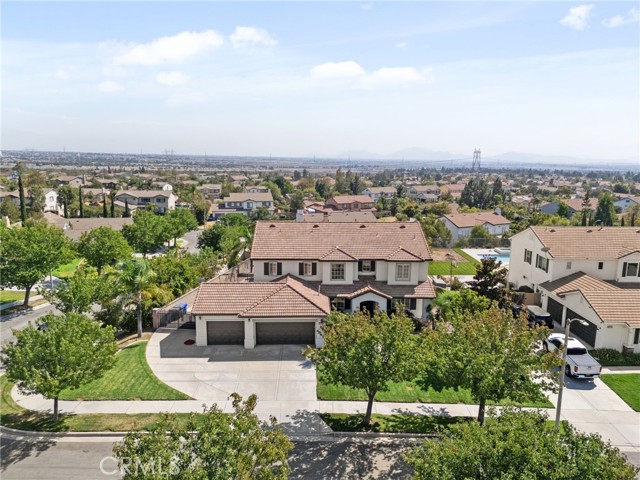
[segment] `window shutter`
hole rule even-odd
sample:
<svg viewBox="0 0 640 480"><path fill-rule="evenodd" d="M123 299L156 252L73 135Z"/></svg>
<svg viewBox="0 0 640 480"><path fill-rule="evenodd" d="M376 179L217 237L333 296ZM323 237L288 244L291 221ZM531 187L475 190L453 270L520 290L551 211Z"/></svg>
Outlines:
<svg viewBox="0 0 640 480"><path fill-rule="evenodd" d="M317 263L313 262L315 263L312 263L312 275L314 275L314 277L317 273Z"/></svg>
<svg viewBox="0 0 640 480"><path fill-rule="evenodd" d="M632 343L636 344L640 343L640 328L636 328L635 330L634 337L634 342Z"/></svg>
<svg viewBox="0 0 640 480"><path fill-rule="evenodd" d="M351 299L346 299L345 297L345 310L347 310L351 309Z"/></svg>
<svg viewBox="0 0 640 480"><path fill-rule="evenodd" d="M415 298L411 298L410 301L410 308L411 310L415 310L416 308L416 300Z"/></svg>
<svg viewBox="0 0 640 480"><path fill-rule="evenodd" d="M282 264L283 263L279 262L277 264L277 274L278 276L282 275Z"/></svg>
<svg viewBox="0 0 640 480"><path fill-rule="evenodd" d="M304 263L300 262L299 265L299 275L302 276L304 275Z"/></svg>
<svg viewBox="0 0 640 480"><path fill-rule="evenodd" d="M264 265L264 275L267 276L269 275L269 262L265 262Z"/></svg>
<svg viewBox="0 0 640 480"><path fill-rule="evenodd" d="M358 261L358 271L361 272L362 272L363 263L362 261Z"/></svg>
<svg viewBox="0 0 640 480"><path fill-rule="evenodd" d="M525 248L524 255L524 261L527 262L527 253L528 253L526 249Z"/></svg>
<svg viewBox="0 0 640 480"><path fill-rule="evenodd" d="M624 262L623 265L622 273L622 277L626 277L627 266L627 262Z"/></svg>
<svg viewBox="0 0 640 480"><path fill-rule="evenodd" d="M371 260L371 272L375 272L376 270L376 262L375 260Z"/></svg>

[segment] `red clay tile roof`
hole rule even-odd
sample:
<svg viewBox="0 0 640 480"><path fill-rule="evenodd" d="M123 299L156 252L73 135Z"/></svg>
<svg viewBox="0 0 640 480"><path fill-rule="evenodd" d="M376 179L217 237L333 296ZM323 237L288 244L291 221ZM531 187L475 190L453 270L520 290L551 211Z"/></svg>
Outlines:
<svg viewBox="0 0 640 480"><path fill-rule="evenodd" d="M340 196L335 196L329 199L329 201L333 200L337 204L363 203L373 203L372 199L366 195L338 195Z"/></svg>
<svg viewBox="0 0 640 480"><path fill-rule="evenodd" d="M640 227L581 227L535 226L530 228L544 246L549 248L549 255L554 258L572 258L605 260L621 258L640 249Z"/></svg>
<svg viewBox="0 0 640 480"><path fill-rule="evenodd" d="M610 290L619 290L616 287L602 280L590 276L583 272L577 272L553 281L548 281L541 283L539 287L557 295L562 295L573 292L585 290L601 290L605 291Z"/></svg>
<svg viewBox="0 0 640 480"><path fill-rule="evenodd" d="M306 285L313 289L320 288L321 293L330 297L354 298L365 293L370 292L377 293L388 298L398 298L402 297L411 298L436 298L436 292L430 279L417 285L390 285L384 282L360 280L348 285L337 285L321 284L318 282L305 282Z"/></svg>
<svg viewBox="0 0 640 480"><path fill-rule="evenodd" d="M276 282L266 283L259 282L241 283L202 283L198 290L191 313L195 315L236 315L241 318L253 317L323 317L330 313L329 299L323 295L290 277L286 277Z"/></svg>
<svg viewBox="0 0 640 480"><path fill-rule="evenodd" d="M421 228L419 222L329 223L320 223L314 224L283 222L259 221L256 225L251 254L252 260L322 260L337 249L356 260L360 259L375 260L386 260L402 249L415 257L411 261L422 261L431 260L432 256Z"/></svg>
<svg viewBox="0 0 640 480"><path fill-rule="evenodd" d="M491 212L477 212L475 213L447 214L443 216L459 228L466 228L485 224L483 223L488 223L492 225L507 225L511 223L510 221L501 215Z"/></svg>

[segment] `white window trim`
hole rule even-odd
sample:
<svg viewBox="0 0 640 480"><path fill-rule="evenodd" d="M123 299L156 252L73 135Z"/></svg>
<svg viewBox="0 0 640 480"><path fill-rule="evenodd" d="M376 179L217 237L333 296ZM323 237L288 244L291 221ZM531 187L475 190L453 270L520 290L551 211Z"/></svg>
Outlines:
<svg viewBox="0 0 640 480"><path fill-rule="evenodd" d="M269 262L269 276L277 276L277 262Z"/></svg>
<svg viewBox="0 0 640 480"><path fill-rule="evenodd" d="M332 281L345 280L346 276L346 267L344 263L331 263L330 266L330 278ZM342 269L342 277L340 278L334 278L334 267L341 267Z"/></svg>
<svg viewBox="0 0 640 480"><path fill-rule="evenodd" d="M411 279L411 265L407 263L400 263L396 265L396 280L399 281L407 281ZM404 275L400 275L401 271L405 269L406 268L407 273L406 278Z"/></svg>
<svg viewBox="0 0 640 480"><path fill-rule="evenodd" d="M312 262L304 262L303 265L303 275L306 276L312 276L312 271L313 265L312 267Z"/></svg>
<svg viewBox="0 0 640 480"><path fill-rule="evenodd" d="M372 261L370 260L362 260L362 272L371 272L372 270Z"/></svg>

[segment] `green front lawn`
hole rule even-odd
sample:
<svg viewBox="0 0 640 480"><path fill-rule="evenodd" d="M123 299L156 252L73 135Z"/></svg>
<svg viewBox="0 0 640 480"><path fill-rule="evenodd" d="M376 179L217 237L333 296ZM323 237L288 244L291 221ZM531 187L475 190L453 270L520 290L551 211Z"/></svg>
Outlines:
<svg viewBox="0 0 640 480"><path fill-rule="evenodd" d="M320 414L320 416L334 432L364 432L368 431L372 432L395 433L436 433L440 430L452 424L474 421L472 417L449 417L441 416L401 414L393 415L372 414L372 420L373 424L372 428L368 428L363 425L364 415L336 414Z"/></svg>
<svg viewBox="0 0 640 480"><path fill-rule="evenodd" d="M183 400L191 398L184 394L174 389L157 379L151 370L146 360L145 354L147 342L142 342L126 348L118 353L115 366L100 378L75 390L64 390L60 395L60 400Z"/></svg>
<svg viewBox="0 0 640 480"><path fill-rule="evenodd" d="M0 305L13 302L18 301L24 300L25 291L6 290L0 290Z"/></svg>
<svg viewBox="0 0 640 480"><path fill-rule="evenodd" d="M449 388L438 392L430 387L426 390L411 382L401 382L397 383L391 382L388 391L376 394L376 401L385 402L424 403L472 404L476 403L472 398L469 390L463 389L456 390ZM365 390L359 390L340 385L329 384L324 381L320 372L318 375L317 396L321 400L367 401ZM545 408L550 408L554 406L548 400L540 401L532 401L521 404L506 400L497 403L497 405L514 405Z"/></svg>
<svg viewBox="0 0 640 480"><path fill-rule="evenodd" d="M18 405L12 398L10 393L14 384L3 375L0 379L0 424L6 427L29 431L48 431L52 432L73 431L78 432L115 431L119 432L140 429L147 429L159 420L163 414L94 414L60 415L59 422L54 422L51 414L27 410ZM187 422L191 414L176 414L179 422ZM195 421L199 420L202 414L194 414Z"/></svg>
<svg viewBox="0 0 640 480"><path fill-rule="evenodd" d="M464 252L459 248L454 248L453 250L467 260L463 262L458 262L452 271L453 275L475 275L476 273L475 265L481 263ZM451 272L451 264L447 261L439 261L435 262L429 262L429 275L449 276Z"/></svg>
<svg viewBox="0 0 640 480"><path fill-rule="evenodd" d="M62 278L67 278L72 277L75 273L80 264L85 259L81 258L77 258L71 262L61 266L52 272L55 277Z"/></svg>
<svg viewBox="0 0 640 480"><path fill-rule="evenodd" d="M640 411L640 374L602 374L600 377L603 381L635 411Z"/></svg>

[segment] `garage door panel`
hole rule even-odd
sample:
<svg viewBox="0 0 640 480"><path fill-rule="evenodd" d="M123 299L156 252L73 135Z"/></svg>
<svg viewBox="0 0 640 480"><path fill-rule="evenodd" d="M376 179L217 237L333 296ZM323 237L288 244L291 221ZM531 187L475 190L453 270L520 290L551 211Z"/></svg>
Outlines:
<svg viewBox="0 0 640 480"><path fill-rule="evenodd" d="M557 324L562 324L562 316L563 308L562 304L552 298L548 298L547 310L551 316L554 322L559 323Z"/></svg>
<svg viewBox="0 0 640 480"><path fill-rule="evenodd" d="M207 345L244 345L244 335L245 337L244 321L225 321L215 322L211 321L207 323Z"/></svg>
<svg viewBox="0 0 640 480"><path fill-rule="evenodd" d="M315 345L315 322L256 322L256 340L257 344L294 344Z"/></svg>
<svg viewBox="0 0 640 480"><path fill-rule="evenodd" d="M580 315L570 309L567 309L567 319L574 319L576 318L584 320L589 324L586 327L579 322L572 322L570 325L570 332L575 335L586 344L591 347L595 346L597 331L597 326L585 319Z"/></svg>

